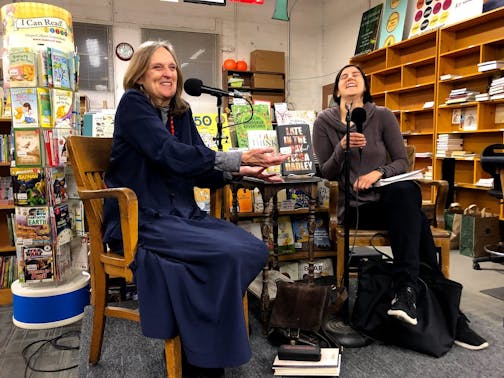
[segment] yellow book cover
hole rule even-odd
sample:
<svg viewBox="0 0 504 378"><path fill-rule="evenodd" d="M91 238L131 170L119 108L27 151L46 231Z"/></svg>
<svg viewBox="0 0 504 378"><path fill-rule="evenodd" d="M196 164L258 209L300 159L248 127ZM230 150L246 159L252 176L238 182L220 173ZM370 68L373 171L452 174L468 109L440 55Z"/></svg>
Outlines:
<svg viewBox="0 0 504 378"><path fill-rule="evenodd" d="M63 127L70 128L72 127L73 97L73 92L69 90L53 88L50 91L51 102L52 106L52 121L53 127Z"/></svg>
<svg viewBox="0 0 504 378"><path fill-rule="evenodd" d="M193 114L193 118L197 129L202 139L206 146L212 149L217 151L218 149L217 141L215 139L217 135L217 122L218 113L209 113L207 114ZM230 131L226 114L221 114L222 130L222 151L227 151L232 145Z"/></svg>
<svg viewBox="0 0 504 378"><path fill-rule="evenodd" d="M26 47L20 47L18 48L13 48L9 49L7 54L8 64L8 70L7 68L8 75L7 79L11 88L20 87L37 87L37 69L36 54L33 49Z"/></svg>
<svg viewBox="0 0 504 378"><path fill-rule="evenodd" d="M37 88L38 115L39 120L39 124L41 127L50 128L52 127L51 106L51 102L49 89L45 88Z"/></svg>

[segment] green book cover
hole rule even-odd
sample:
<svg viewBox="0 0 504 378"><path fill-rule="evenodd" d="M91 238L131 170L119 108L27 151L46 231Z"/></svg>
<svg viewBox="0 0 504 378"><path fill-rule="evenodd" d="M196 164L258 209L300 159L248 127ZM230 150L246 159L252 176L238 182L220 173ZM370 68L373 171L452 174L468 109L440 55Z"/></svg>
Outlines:
<svg viewBox="0 0 504 378"><path fill-rule="evenodd" d="M369 9L363 13L362 17L355 51L355 55L367 53L374 50L376 46L377 42L377 36L380 24L383 7L383 4L379 4L374 7Z"/></svg>
<svg viewBox="0 0 504 378"><path fill-rule="evenodd" d="M265 104L257 104L253 105L253 114L250 105L237 105L233 104L231 107L233 117L234 127L236 133L237 143L239 148L248 148L248 130L273 130L272 125L269 106Z"/></svg>

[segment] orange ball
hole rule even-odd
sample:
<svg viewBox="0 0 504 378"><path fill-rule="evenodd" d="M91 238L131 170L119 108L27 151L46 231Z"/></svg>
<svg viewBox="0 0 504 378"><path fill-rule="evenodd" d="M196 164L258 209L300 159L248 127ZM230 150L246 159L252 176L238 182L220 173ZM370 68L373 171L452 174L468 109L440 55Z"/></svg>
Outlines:
<svg viewBox="0 0 504 378"><path fill-rule="evenodd" d="M237 70L242 71L246 71L248 67L247 63L245 61L241 60L240 59L237 63L236 68Z"/></svg>
<svg viewBox="0 0 504 378"><path fill-rule="evenodd" d="M233 59L226 59L223 63L223 69L226 70L234 70L237 68L237 64L235 60Z"/></svg>

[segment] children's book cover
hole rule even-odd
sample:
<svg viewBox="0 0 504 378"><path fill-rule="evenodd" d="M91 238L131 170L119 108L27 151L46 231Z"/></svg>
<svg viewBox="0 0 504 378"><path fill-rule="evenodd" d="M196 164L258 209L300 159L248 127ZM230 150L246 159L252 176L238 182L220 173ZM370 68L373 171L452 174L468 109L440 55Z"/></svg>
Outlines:
<svg viewBox="0 0 504 378"><path fill-rule="evenodd" d="M205 114L195 113L193 117L196 127L202 139L206 146L216 151L218 150L218 146L216 138L218 129L217 126L217 121L218 113L211 113ZM232 145L230 130L227 118L227 114L221 114L222 130L222 151L227 151Z"/></svg>
<svg viewBox="0 0 504 378"><path fill-rule="evenodd" d="M50 51L51 55L52 77L52 88L73 89L70 81L70 72L68 62L68 55L62 51L61 51L52 47Z"/></svg>
<svg viewBox="0 0 504 378"><path fill-rule="evenodd" d="M42 155L40 129L23 129L19 128L17 129L13 129L14 139L15 163L17 167L36 166L42 166Z"/></svg>
<svg viewBox="0 0 504 378"><path fill-rule="evenodd" d="M52 128L51 108L51 104L50 93L48 88L37 88L37 95L38 113L39 125L44 128Z"/></svg>
<svg viewBox="0 0 504 378"><path fill-rule="evenodd" d="M37 69L38 83L38 87L49 87L48 74L48 53L47 48L46 48L38 50L37 53Z"/></svg>
<svg viewBox="0 0 504 378"><path fill-rule="evenodd" d="M239 148L248 148L248 130L273 130L271 119L269 106L262 104L253 105L252 109L249 105L237 105L233 104L231 107L234 125L234 129L236 133L237 143Z"/></svg>
<svg viewBox="0 0 504 378"><path fill-rule="evenodd" d="M44 244L46 245L30 246L23 246L21 247L23 259L22 266L23 268L22 273L24 283L54 281L54 261L53 248L51 244Z"/></svg>
<svg viewBox="0 0 504 378"><path fill-rule="evenodd" d="M36 127L39 125L38 114L38 105L37 92L36 88L11 88L12 123L14 128L21 127Z"/></svg>
<svg viewBox="0 0 504 378"><path fill-rule="evenodd" d="M53 127L72 127L73 109L73 92L69 90L53 88L50 90L52 109L52 121Z"/></svg>
<svg viewBox="0 0 504 378"><path fill-rule="evenodd" d="M10 88L21 87L36 87L37 85L36 54L33 49L26 47L9 49L7 53L8 69L7 69Z"/></svg>
<svg viewBox="0 0 504 378"><path fill-rule="evenodd" d="M18 206L34 206L45 205L47 204L46 195L46 185L42 168L23 168L13 167L10 171L12 179L14 204Z"/></svg>
<svg viewBox="0 0 504 378"><path fill-rule="evenodd" d="M27 207L15 206L15 225L16 245L33 245L45 243L49 243L51 239L50 211L48 206L31 206Z"/></svg>
<svg viewBox="0 0 504 378"><path fill-rule="evenodd" d="M45 169L46 176L46 180L48 184L48 190L50 205L53 206L59 205L66 202L68 198L66 187L65 167L61 166L62 167L49 167Z"/></svg>
<svg viewBox="0 0 504 378"><path fill-rule="evenodd" d="M57 239L58 244L61 245L70 242L73 236L72 228L71 224L71 220L69 212L68 204L61 204L53 207L54 218L54 223L56 227Z"/></svg>

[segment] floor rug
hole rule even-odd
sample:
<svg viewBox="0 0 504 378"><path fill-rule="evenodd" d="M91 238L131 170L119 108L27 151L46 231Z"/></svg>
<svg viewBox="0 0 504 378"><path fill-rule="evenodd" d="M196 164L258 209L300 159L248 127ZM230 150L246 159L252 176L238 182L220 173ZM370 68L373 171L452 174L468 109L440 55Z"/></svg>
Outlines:
<svg viewBox="0 0 504 378"><path fill-rule="evenodd" d="M485 294L504 301L504 287L500 287L498 288L497 288L481 290L481 293Z"/></svg>

